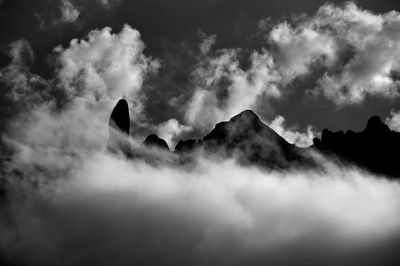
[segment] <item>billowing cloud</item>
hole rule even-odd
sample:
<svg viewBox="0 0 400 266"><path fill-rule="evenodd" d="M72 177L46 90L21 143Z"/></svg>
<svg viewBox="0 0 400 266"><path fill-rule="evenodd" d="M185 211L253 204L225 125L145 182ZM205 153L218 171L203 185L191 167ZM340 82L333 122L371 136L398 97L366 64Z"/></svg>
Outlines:
<svg viewBox="0 0 400 266"><path fill-rule="evenodd" d="M104 148L107 142L108 130L108 120L112 109L118 99L124 97L129 101L132 117L138 116L142 106L141 88L146 74L156 69L159 62L147 57L143 54L144 45L140 38L140 33L126 25L119 34L112 34L110 28L89 32L87 40L72 40L68 48L56 47L54 55L59 66L56 70L57 78L53 81L45 81L47 85L46 90L39 90L30 84L38 78L24 68L26 64L22 52L26 50L29 59L33 56L29 44L23 41L13 43L11 53L13 61L2 73L3 77L13 82L10 91L16 103L23 102L18 119L13 120L9 125L10 135L3 136L3 140L11 146L20 157L20 161L40 164L45 161L54 162L62 156L67 156Z"/></svg>
<svg viewBox="0 0 400 266"><path fill-rule="evenodd" d="M241 66L238 58L241 51L233 49L225 49L216 51L216 55L206 55L202 57L197 67L193 73L196 88L192 97L187 105L185 116L187 123L192 126L199 129L208 130L216 123L225 120L238 113L246 109L250 109L254 107L261 96L272 98L279 98L282 94L279 88L280 76L276 70L274 61L270 54L264 50L260 52L254 51L249 57L250 65L247 69ZM203 46L209 49L210 40L206 39Z"/></svg>
<svg viewBox="0 0 400 266"><path fill-rule="evenodd" d="M126 24L119 34L115 34L111 32L111 28L107 27L100 30L93 30L88 34L87 39L81 40L74 39L70 43L69 47L65 48L60 46L55 49L60 67L57 72L58 78L65 89L67 93L67 97L82 97L91 101L97 101L107 99L115 101L119 98L125 98L130 102L135 110L133 115L142 109L141 97L139 93L142 87L144 76L148 73L157 69L159 65L159 62L143 55L144 44L141 40L139 32Z"/></svg>
<svg viewBox="0 0 400 266"><path fill-rule="evenodd" d="M333 37L319 32L309 27L300 27L294 28L286 22L284 22L274 27L269 36L270 40L277 46L277 52L276 56L279 63L279 68L283 75L284 82L288 83L299 76L307 74L311 71L311 66L314 64L331 65L336 56L336 45Z"/></svg>
<svg viewBox="0 0 400 266"><path fill-rule="evenodd" d="M182 133L189 132L193 129L189 126L186 126L179 123L179 121L173 118L161 124L157 127L157 132L158 136L165 140L170 148L171 149L173 149L175 145Z"/></svg>
<svg viewBox="0 0 400 266"><path fill-rule="evenodd" d="M317 135L316 131L312 126L308 126L305 132L303 132L299 131L294 128L287 128L285 124L285 118L279 115L275 117L275 119L270 122L266 124L270 127L277 133L284 138L290 143L297 145L299 147L307 147L312 145L313 143L313 138L317 137Z"/></svg>
<svg viewBox="0 0 400 266"><path fill-rule="evenodd" d="M395 131L400 132L400 111L396 111L398 112L392 110L390 114L390 117L386 118L385 122L389 127L390 129Z"/></svg>
<svg viewBox="0 0 400 266"><path fill-rule="evenodd" d="M374 95L391 98L399 96L398 89L399 83L395 75L400 69L400 14L396 11L380 14L376 14L360 8L350 1L342 6L337 6L333 4L325 4L312 16L298 18L292 25L284 22L274 27L269 35L269 39L278 49L277 55L284 73L289 79L309 73L315 66L325 68L325 73L318 81L319 86L315 92L320 93L339 105L362 102L367 95Z"/></svg>

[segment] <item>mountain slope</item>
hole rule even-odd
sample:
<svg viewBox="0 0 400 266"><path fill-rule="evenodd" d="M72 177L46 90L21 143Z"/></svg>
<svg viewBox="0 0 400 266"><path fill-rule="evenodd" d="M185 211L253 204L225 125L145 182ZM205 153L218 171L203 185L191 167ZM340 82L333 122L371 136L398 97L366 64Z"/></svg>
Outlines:
<svg viewBox="0 0 400 266"><path fill-rule="evenodd" d="M334 132L324 129L322 133L321 139L314 139L314 143L313 147L319 151L329 155L333 155L346 162L353 163L360 167L364 168L375 173L395 177L400 177L400 165L398 155L400 148L400 133L395 132L390 130L388 126L382 122L378 116L373 116L368 121L364 130L357 133L350 130L344 133L343 131Z"/></svg>
<svg viewBox="0 0 400 266"><path fill-rule="evenodd" d="M261 121L255 113L249 110L246 110L231 118L229 121L218 123L212 131L202 139L198 140L190 140L180 141L174 150L179 153L187 153L200 148L208 152L219 154L226 157L234 156L241 162L248 164L255 164L271 168L285 168L304 163L310 163L309 159L305 156L305 150L299 148L294 145L289 143Z"/></svg>
<svg viewBox="0 0 400 266"><path fill-rule="evenodd" d="M217 124L213 130L202 139L192 139L179 141L175 148L175 153L184 157L200 150L210 154L225 158L234 157L241 163L249 165L256 165L272 169L286 169L292 167L317 167L318 163L309 156L310 152L317 151L329 156L337 158L342 162L352 164L376 173L396 178L400 178L400 165L397 155L400 149L400 133L392 131L383 123L379 117L374 116L369 119L365 129L361 132L347 131L332 132L327 129L323 130L321 139L314 139L314 145L308 148L300 148L291 144L262 122L254 112L246 110L226 121ZM110 133L108 147L110 151L121 151L128 155L132 153L127 138L129 131L129 111L126 101L120 100L112 113L110 120ZM168 144L153 133L145 139L144 145L151 148L159 148L169 152Z"/></svg>

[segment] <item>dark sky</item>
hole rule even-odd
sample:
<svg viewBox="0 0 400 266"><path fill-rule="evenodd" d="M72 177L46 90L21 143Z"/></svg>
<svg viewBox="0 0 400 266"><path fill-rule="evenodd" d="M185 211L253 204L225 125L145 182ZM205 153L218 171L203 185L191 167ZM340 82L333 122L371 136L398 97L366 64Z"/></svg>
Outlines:
<svg viewBox="0 0 400 266"><path fill-rule="evenodd" d="M147 97L152 99L150 104L146 105L145 112L154 125L173 117L182 120L182 115L166 107L166 99L184 94L190 84L190 73L195 63L193 55L201 40L201 33L217 35L216 49L225 48L260 49L264 44L263 39L257 35L257 24L263 18L271 18L270 24L279 23L284 20L290 20L292 16L304 13L311 15L317 11L326 1L307 0L303 1L275 0L206 0L202 1L190 0L138 0L113 2L106 6L102 5L99 0L71 1L80 12L79 17L74 23L51 24L60 16L60 1L46 0L3 0L0 6L0 45L2 53L0 58L1 68L9 64L10 59L7 55L8 46L13 40L24 39L29 42L35 55L35 59L30 71L48 79L54 78L54 66L50 63L51 51L58 45L66 47L73 38L84 38L89 31L108 26L118 33L124 24L128 24L139 31L146 46L144 54L161 59L162 63L159 74L144 84L150 87ZM285 116L288 125L304 128L308 125L315 125L319 131L325 127L335 130L342 129L362 130L369 116L376 114L386 118L392 109L397 110L400 102L397 98L389 100L378 96L369 96L361 103L338 107L323 96L311 97L304 96L304 91L316 85L312 76L291 85L297 87L289 96L272 102L272 107L257 110L266 120L272 120L277 114ZM370 10L376 13L384 13L393 10L400 10L400 2L396 0L367 0L355 2L360 8ZM10 115L10 109L4 109L8 103L4 103L0 113L3 119Z"/></svg>

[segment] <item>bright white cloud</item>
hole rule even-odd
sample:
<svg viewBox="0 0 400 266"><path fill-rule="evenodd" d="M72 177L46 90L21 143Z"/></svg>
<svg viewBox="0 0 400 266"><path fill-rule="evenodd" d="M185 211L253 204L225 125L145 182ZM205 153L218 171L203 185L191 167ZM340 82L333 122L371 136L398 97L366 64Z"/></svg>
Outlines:
<svg viewBox="0 0 400 266"><path fill-rule="evenodd" d="M291 128L286 128L285 123L285 118L282 116L278 115L270 123L265 123L271 128L290 143L297 145L299 147L308 147L312 145L313 144L313 140L317 135L316 131L312 126L308 126L305 132L301 132Z"/></svg>
<svg viewBox="0 0 400 266"><path fill-rule="evenodd" d="M281 69L289 80L310 72L314 65L325 68L326 72L319 80L319 87L316 92L322 94L339 105L362 102L367 95L376 95L390 98L399 96L398 90L399 82L392 74L400 71L400 14L395 11L382 14L376 14L360 8L353 3L349 2L342 6L338 6L331 4L325 4L312 16L299 18L292 27L286 21L276 26L269 35L269 40L278 47L278 57Z"/></svg>
<svg viewBox="0 0 400 266"><path fill-rule="evenodd" d="M160 124L157 129L157 133L159 137L165 140L170 148L171 149L173 149L175 145L177 140L178 140L182 133L188 132L192 130L192 127L183 125L179 123L179 121L175 119L172 119Z"/></svg>
<svg viewBox="0 0 400 266"><path fill-rule="evenodd" d="M83 97L92 101L97 101L107 99L115 101L119 98L125 98L128 102L133 103L134 114L141 110L141 98L139 94L142 87L144 77L148 72L157 70L159 62L143 55L144 44L140 37L140 33L136 30L127 25L125 25L119 34L115 34L111 32L111 28L107 27L100 30L91 31L88 35L87 39L81 40L73 39L67 48L58 47L54 50L58 55L60 67L58 71L58 78L62 84L66 89L68 97Z"/></svg>
<svg viewBox="0 0 400 266"><path fill-rule="evenodd" d="M288 83L297 77L309 73L311 70L311 65L314 64L331 65L336 56L336 47L333 37L326 34L322 34L311 28L306 27L294 28L285 22L278 25L270 32L269 36L270 40L277 46L277 59L280 71L283 75L284 83Z"/></svg>

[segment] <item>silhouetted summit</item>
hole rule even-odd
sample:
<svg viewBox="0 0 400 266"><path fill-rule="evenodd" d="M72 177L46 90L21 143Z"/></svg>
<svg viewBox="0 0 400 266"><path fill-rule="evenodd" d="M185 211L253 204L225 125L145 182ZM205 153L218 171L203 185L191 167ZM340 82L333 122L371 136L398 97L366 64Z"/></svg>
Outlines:
<svg viewBox="0 0 400 266"><path fill-rule="evenodd" d="M388 126L382 122L378 116L372 116L368 121L364 130L357 133L350 130L345 133L342 131L334 132L324 129L322 133L321 139L314 139L314 147L319 150L329 155L334 155L343 160L352 163L376 173L396 177L400 177L400 165L397 156L400 149L400 133L395 132L390 130Z"/></svg>
<svg viewBox="0 0 400 266"><path fill-rule="evenodd" d="M151 134L145 139L143 143L148 147L153 148L151 147L155 147L161 149L168 150L169 152L169 148L168 145L165 140L164 140L160 138L156 135L155 134Z"/></svg>
<svg viewBox="0 0 400 266"><path fill-rule="evenodd" d="M114 108L111 114L109 122L109 135L107 149L113 152L118 152L120 151L128 155L131 153L129 141L128 141L130 129L130 120L128 104L125 99L120 99L117 104Z"/></svg>
<svg viewBox="0 0 400 266"><path fill-rule="evenodd" d="M272 168L286 168L291 166L295 163L299 163L307 160L302 156L303 151L295 146L289 143L261 121L255 113L249 110L246 110L231 118L229 121L218 123L212 131L202 139L198 140L190 140L180 141L174 150L179 153L187 153L200 148L206 151L229 157L234 156L240 161L244 163L251 163Z"/></svg>
<svg viewBox="0 0 400 266"><path fill-rule="evenodd" d="M368 134L379 134L377 135L385 134L389 134L390 130L391 131L389 127L380 120L382 119L378 116L372 116L368 121L365 129L364 132Z"/></svg>
<svg viewBox="0 0 400 266"><path fill-rule="evenodd" d="M130 125L130 120L128 104L126 100L124 99L120 99L117 104L114 108L111 115L110 120L110 127L112 127L128 135L129 135Z"/></svg>

